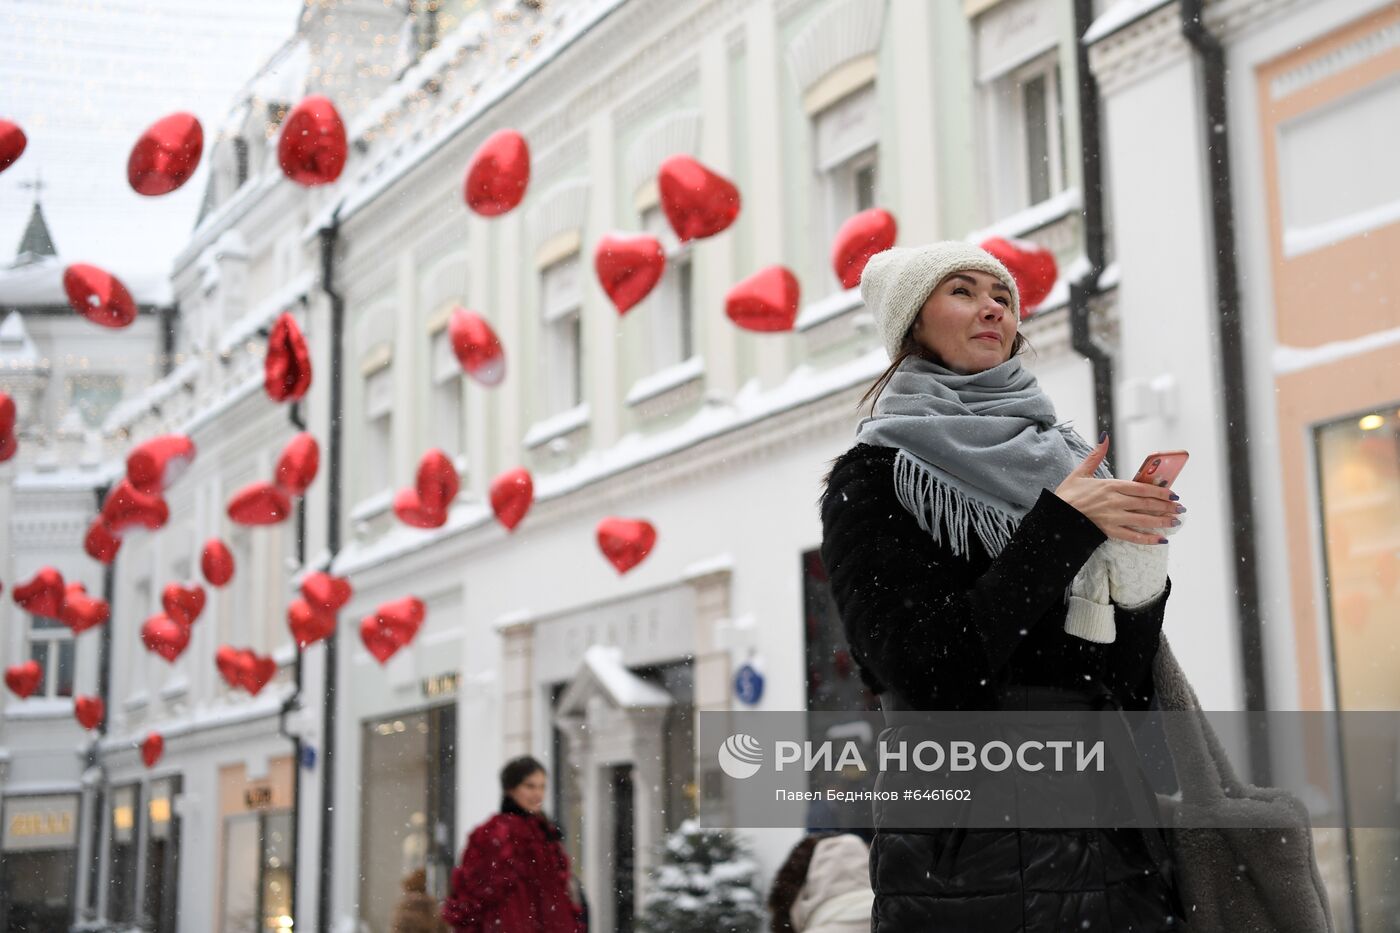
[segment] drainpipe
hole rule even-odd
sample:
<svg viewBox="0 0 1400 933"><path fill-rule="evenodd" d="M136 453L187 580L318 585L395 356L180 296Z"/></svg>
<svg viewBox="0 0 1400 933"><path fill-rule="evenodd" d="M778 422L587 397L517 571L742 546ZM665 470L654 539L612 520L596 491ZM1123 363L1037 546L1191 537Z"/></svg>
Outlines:
<svg viewBox="0 0 1400 933"><path fill-rule="evenodd" d="M112 627L116 624L113 612L115 583L114 559L103 567L102 598L107 602L109 609L108 621L101 628L99 641L98 678L98 695L103 703L104 715L87 749L85 770L98 769L99 777L93 792L92 822L89 828L91 855L88 871L87 907L95 920L98 908L101 860L101 841L105 807L106 773L98 751L100 741L107 735L111 703L110 693L112 642ZM111 487L107 484L94 490L99 513Z"/></svg>
<svg viewBox="0 0 1400 933"><path fill-rule="evenodd" d="M339 207L336 208L328 226L320 230L322 275L321 286L330 303L330 359L327 479L328 483L327 530L328 567L340 550L340 515L342 434L343 344L345 298L334 287L334 254L340 231ZM324 641L325 669L321 756L320 871L318 895L317 933L329 933L334 863L333 829L338 665L338 637L334 629Z"/></svg>
<svg viewBox="0 0 1400 933"><path fill-rule="evenodd" d="M1115 437L1114 362L1112 354L1092 336L1090 325L1090 300L1100 293L1099 280L1106 265L1101 161L1100 104L1097 82L1090 68L1087 44L1076 40L1076 71L1078 79L1078 106L1080 133L1083 233L1085 256L1090 268L1079 279L1070 283L1069 312L1072 348L1090 362L1094 389L1096 436L1106 432ZM1075 36L1083 37L1094 19L1092 0L1073 0Z"/></svg>
<svg viewBox="0 0 1400 933"><path fill-rule="evenodd" d="M302 771L303 741L301 736L288 731L286 722L288 714L301 708L300 701L303 683L303 648L295 643L294 688L281 705L278 723L279 733L293 745L293 774L292 807L294 818L292 833L290 858L293 882L290 894L290 911L294 929L298 916L298 900L300 859L300 819L302 792ZM297 502L296 519L296 553L298 566L304 569L306 557L306 521L304 497ZM306 429L298 400L289 409L289 422L300 430Z"/></svg>
<svg viewBox="0 0 1400 933"><path fill-rule="evenodd" d="M1232 182L1230 168L1224 48L1203 22L1203 0L1180 0L1181 34L1199 58L1204 122L1205 151L1212 199L1211 231L1215 249L1216 310L1218 315L1221 386L1227 420L1224 426L1235 589L1239 615L1239 644L1245 679L1245 710L1267 710L1267 688L1259 598L1258 557L1256 548L1243 335L1237 266ZM1264 729L1250 728L1248 750L1252 783L1268 786L1271 772L1268 737Z"/></svg>

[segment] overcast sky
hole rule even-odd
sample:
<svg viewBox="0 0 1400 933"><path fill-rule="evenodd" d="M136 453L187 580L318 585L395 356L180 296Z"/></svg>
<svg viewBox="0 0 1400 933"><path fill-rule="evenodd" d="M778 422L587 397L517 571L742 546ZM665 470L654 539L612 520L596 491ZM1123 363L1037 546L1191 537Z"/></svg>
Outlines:
<svg viewBox="0 0 1400 933"><path fill-rule="evenodd" d="M98 263L119 276L166 273L192 229L203 192L210 142L243 84L295 30L303 0L0 0L0 117L20 124L29 139L21 159L0 175L0 265L12 260L31 210L33 192L20 186L41 174L43 208L62 260ZM127 184L125 168L130 149L143 130L160 117L179 110L194 112L205 127L205 157L197 174L178 191L155 199L136 195Z"/></svg>

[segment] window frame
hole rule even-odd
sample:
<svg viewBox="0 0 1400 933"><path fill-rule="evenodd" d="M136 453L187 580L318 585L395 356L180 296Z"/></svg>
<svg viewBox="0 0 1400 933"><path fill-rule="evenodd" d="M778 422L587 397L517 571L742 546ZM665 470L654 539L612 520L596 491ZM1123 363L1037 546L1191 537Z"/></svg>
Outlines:
<svg viewBox="0 0 1400 933"><path fill-rule="evenodd" d="M818 214L823 235L814 242L814 261L822 271L827 295L843 289L830 263L830 250L839 229L850 218L863 209L857 185L859 174L868 169L873 175L869 207L879 206L880 179L880 88L878 80L872 80L851 89L821 109L809 115L813 146L812 153L816 193L813 207ZM871 111L865 118L875 131L866 138L858 136L838 147L834 155L823 151L824 125L831 120L849 121L860 97Z"/></svg>
<svg viewBox="0 0 1400 933"><path fill-rule="evenodd" d="M76 672L77 650L76 639L72 631L57 620L30 613L26 634L26 657L38 662L43 672L41 683L34 696L53 699L72 699L76 692ZM61 664L54 661L63 654L67 655L69 673L66 693L60 691L58 681ZM44 660L36 656L36 650L41 644L44 648Z"/></svg>
<svg viewBox="0 0 1400 933"><path fill-rule="evenodd" d="M538 268L539 304L542 368L542 395L545 418L575 409L584 402L582 309L583 303L581 251L575 250ZM566 295L567 300L551 307L550 276L560 276L566 267L572 267L574 277L573 290Z"/></svg>
<svg viewBox="0 0 1400 933"><path fill-rule="evenodd" d="M694 281L693 248L690 242L681 242L672 229L659 204L653 204L638 212L640 227L661 242L666 264L662 277L641 305L651 322L649 342L651 372L658 372L685 363L694 358L697 352Z"/></svg>
<svg viewBox="0 0 1400 933"><path fill-rule="evenodd" d="M1065 117L1060 49L1057 45L983 83L984 118L983 140L993 170L985 200L990 220L995 221L1046 202L1063 193L1068 187L1068 171L1064 123ZM1043 79L1045 124L1046 196L1034 198L1030 153L1031 131L1027 117L1027 86L1038 79Z"/></svg>

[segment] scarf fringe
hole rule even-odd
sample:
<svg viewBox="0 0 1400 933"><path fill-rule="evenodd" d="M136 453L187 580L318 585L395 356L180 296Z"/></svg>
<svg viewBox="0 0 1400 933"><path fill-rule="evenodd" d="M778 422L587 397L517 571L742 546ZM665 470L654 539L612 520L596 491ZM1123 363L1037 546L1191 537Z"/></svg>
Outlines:
<svg viewBox="0 0 1400 933"><path fill-rule="evenodd" d="M902 506L914 516L923 530L931 535L936 542L943 543L945 526L948 533L948 544L957 556L967 556L969 552L968 533L969 528L975 531L989 554L994 557L1006 546L1019 523L1017 519L996 508L968 496L962 491L950 485L907 451L901 450L895 458L895 483L897 496Z"/></svg>
<svg viewBox="0 0 1400 933"><path fill-rule="evenodd" d="M965 557L969 553L968 530L974 531L991 557L997 557L1009 542L1021 519L970 496L934 473L927 465L906 450L900 449L895 459L894 474L897 497L903 507L915 517L920 527L938 543L943 544L945 528L949 545L955 555ZM1080 438L1067 421L1054 426L1061 432L1070 448L1082 459L1094 449ZM1106 457L1094 474L1101 478L1112 478L1113 474ZM1073 593L1073 582L1064 589L1062 601L1067 606ZM1101 559L1097 550L1090 559Z"/></svg>

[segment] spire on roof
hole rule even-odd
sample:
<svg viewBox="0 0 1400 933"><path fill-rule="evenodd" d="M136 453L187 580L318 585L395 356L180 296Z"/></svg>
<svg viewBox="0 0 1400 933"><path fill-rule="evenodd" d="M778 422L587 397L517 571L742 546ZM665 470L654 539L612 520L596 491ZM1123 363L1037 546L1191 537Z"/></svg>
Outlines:
<svg viewBox="0 0 1400 933"><path fill-rule="evenodd" d="M30 257L35 258L57 255L50 231L44 218L40 203L40 197L44 184L37 174L34 181L21 183L21 187L34 190L35 198L30 218L21 239L17 253L19 258Z"/></svg>

